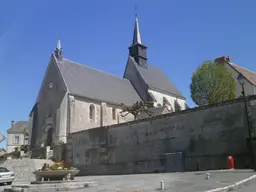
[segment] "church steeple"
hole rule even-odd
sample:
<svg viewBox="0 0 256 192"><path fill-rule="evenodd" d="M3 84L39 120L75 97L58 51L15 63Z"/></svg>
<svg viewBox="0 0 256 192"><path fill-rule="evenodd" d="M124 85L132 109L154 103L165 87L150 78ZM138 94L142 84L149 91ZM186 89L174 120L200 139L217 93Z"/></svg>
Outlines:
<svg viewBox="0 0 256 192"><path fill-rule="evenodd" d="M133 44L140 43L138 44L142 44L141 38L140 34L139 25L137 14L135 16L135 24L134 29L133 40Z"/></svg>
<svg viewBox="0 0 256 192"><path fill-rule="evenodd" d="M57 59L61 60L62 58L62 51L63 53L61 45L60 40L58 40L56 49L55 50L55 55Z"/></svg>
<svg viewBox="0 0 256 192"><path fill-rule="evenodd" d="M139 66L146 68L147 66L147 55L146 51L147 47L146 46L142 44L140 32L139 28L139 24L137 14L135 16L135 23L133 36L133 40L132 44L129 48L129 55L133 57L134 57L135 61L137 62Z"/></svg>

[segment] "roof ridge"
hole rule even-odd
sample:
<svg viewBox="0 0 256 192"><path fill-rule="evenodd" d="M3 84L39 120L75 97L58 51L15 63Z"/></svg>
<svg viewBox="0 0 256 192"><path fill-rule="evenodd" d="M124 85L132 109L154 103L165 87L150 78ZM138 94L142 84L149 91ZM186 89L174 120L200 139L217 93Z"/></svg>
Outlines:
<svg viewBox="0 0 256 192"><path fill-rule="evenodd" d="M88 68L99 72L102 73L109 75L118 79L126 80L130 81L129 80L118 76L116 76L112 74L98 69L85 65L82 64L75 61L70 60L66 58L63 58L63 60L65 60L69 62L71 62L77 65L81 65L80 66Z"/></svg>
<svg viewBox="0 0 256 192"><path fill-rule="evenodd" d="M256 72L250 70L239 65L232 63L229 64L234 65L235 65L245 70L256 74Z"/></svg>
<svg viewBox="0 0 256 192"><path fill-rule="evenodd" d="M27 120L19 120L15 122L15 124L19 122L30 122Z"/></svg>

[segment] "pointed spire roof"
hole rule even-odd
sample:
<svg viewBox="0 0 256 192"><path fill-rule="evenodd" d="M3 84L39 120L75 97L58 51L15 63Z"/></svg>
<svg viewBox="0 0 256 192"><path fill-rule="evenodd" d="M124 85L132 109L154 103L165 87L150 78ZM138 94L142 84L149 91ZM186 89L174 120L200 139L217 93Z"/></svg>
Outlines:
<svg viewBox="0 0 256 192"><path fill-rule="evenodd" d="M57 42L57 46L55 50L55 55L60 61L62 58L62 49L61 44L59 39Z"/></svg>
<svg viewBox="0 0 256 192"><path fill-rule="evenodd" d="M63 49L61 47L61 43L59 39L57 42L57 49L59 50Z"/></svg>
<svg viewBox="0 0 256 192"><path fill-rule="evenodd" d="M135 24L134 29L133 40L133 44L139 43L137 44L142 44L141 38L140 34L139 25L137 14L135 16Z"/></svg>

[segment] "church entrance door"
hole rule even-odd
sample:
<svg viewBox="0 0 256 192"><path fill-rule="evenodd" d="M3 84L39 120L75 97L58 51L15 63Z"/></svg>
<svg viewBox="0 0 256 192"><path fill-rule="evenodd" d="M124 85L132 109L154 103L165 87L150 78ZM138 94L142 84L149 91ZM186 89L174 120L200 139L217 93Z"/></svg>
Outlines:
<svg viewBox="0 0 256 192"><path fill-rule="evenodd" d="M46 129L45 130L47 134L46 142L46 146L52 146L53 140L53 129L52 125L47 125Z"/></svg>

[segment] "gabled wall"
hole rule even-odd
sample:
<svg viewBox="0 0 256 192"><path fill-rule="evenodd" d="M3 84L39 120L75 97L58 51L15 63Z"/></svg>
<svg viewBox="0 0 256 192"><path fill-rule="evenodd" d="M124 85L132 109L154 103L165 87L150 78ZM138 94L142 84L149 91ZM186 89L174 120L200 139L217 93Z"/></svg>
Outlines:
<svg viewBox="0 0 256 192"><path fill-rule="evenodd" d="M66 93L66 87L62 78L59 72L59 70L57 64L53 55L52 55L45 74L39 94L39 101L36 118L35 122L33 124L32 137L36 137L33 142L35 142L36 146L40 146L40 142L41 144L47 138L46 127L50 124L53 128L53 140L57 140L58 136L57 132L58 132L57 128L56 128L58 123L55 121L59 121L58 117L57 119L57 110L59 109L62 102ZM51 82L53 84L52 88L48 87ZM52 115L50 117L49 115L50 111L52 111ZM62 129L66 129L66 127L62 127Z"/></svg>
<svg viewBox="0 0 256 192"><path fill-rule="evenodd" d="M135 64L132 62L130 58L128 58L128 59L125 72L124 74L124 78L129 79L134 88L143 100L145 101L149 100L148 92L148 87L144 80L143 79L140 75L137 69L136 68Z"/></svg>
<svg viewBox="0 0 256 192"><path fill-rule="evenodd" d="M7 153L10 153L16 149L14 148L22 145L25 145L26 144L25 142L25 138L23 133L8 133L7 135L6 150ZM19 136L19 143L14 143L14 140L15 136Z"/></svg>
<svg viewBox="0 0 256 192"><path fill-rule="evenodd" d="M239 73L231 66L227 63L225 63L225 66L228 71L232 74L232 76L234 79L236 83L236 98L238 98L242 95L241 91L242 93L242 88L237 79ZM256 92L255 86L250 83L251 82L246 81L245 86L244 84L245 94L248 95L252 95L256 94L255 90Z"/></svg>

